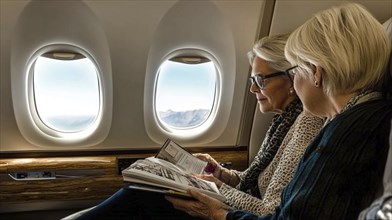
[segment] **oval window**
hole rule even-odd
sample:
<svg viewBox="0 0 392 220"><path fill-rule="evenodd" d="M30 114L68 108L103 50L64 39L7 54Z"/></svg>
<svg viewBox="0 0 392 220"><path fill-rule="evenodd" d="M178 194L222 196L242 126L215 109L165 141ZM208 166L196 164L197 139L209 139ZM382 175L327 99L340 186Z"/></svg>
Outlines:
<svg viewBox="0 0 392 220"><path fill-rule="evenodd" d="M90 59L79 53L59 52L50 52L42 55L37 58L33 65L33 94L36 111L41 121L49 128L61 132L80 132L90 127L95 121L100 111L100 91L98 74L95 65Z"/></svg>
<svg viewBox="0 0 392 220"><path fill-rule="evenodd" d="M160 67L157 82L155 100L155 108L156 114L161 123L165 126L176 129L190 129L199 126L209 118L214 105L216 93L216 86L217 70L214 63L206 57L176 57L163 62Z"/></svg>

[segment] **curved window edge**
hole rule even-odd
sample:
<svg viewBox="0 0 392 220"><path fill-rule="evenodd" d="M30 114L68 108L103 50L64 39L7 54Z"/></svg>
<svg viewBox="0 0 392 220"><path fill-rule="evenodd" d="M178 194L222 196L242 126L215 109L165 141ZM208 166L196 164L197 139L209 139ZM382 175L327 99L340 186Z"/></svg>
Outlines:
<svg viewBox="0 0 392 220"><path fill-rule="evenodd" d="M213 127L214 123L216 120L220 104L220 99L222 92L221 86L222 80L222 69L219 61L210 53L204 50L192 48L185 49L179 49L171 52L160 60L155 71L151 71L146 74L145 89L150 88L154 88L148 91L145 91L144 104L145 125L146 125L147 132L152 139L158 143L162 141L155 138L163 138L168 137L183 141L194 141L202 137L207 141L215 138L206 138ZM168 60L180 57L204 57L210 60L214 65L216 69L216 77L215 96L212 108L207 119L200 125L187 129L180 129L172 128L162 123L157 114L155 103L157 78L159 74L159 68L162 63Z"/></svg>
<svg viewBox="0 0 392 220"><path fill-rule="evenodd" d="M31 61L31 65L29 70L29 78L31 78L28 84L33 89L28 89L32 94L28 97L33 97L29 102L32 110L32 114L36 124L39 128L52 136L60 137L64 134L81 134L90 130L93 132L97 126L99 116L102 109L102 96L102 82L99 71L97 69L97 64L93 61L91 56L85 53L82 54L74 51L52 51L38 55L36 59ZM49 85L50 85L54 82L48 83L41 75L46 73L43 71L37 72L40 70L49 69L52 75L53 71L59 68L65 70L74 69L75 64L69 65L64 65L71 61L76 61L81 59L87 59L84 66L87 75L94 74L89 79L97 81L86 81L87 84L94 82L95 86L91 87L91 83L89 92L92 92L95 87L95 94L97 98L98 105L91 103L89 105L96 106L95 111L91 109L88 115L90 115L90 119L85 122L87 123L75 123L75 117L73 121L72 118L76 116L81 119L81 112L74 112L78 115L70 116L68 112L72 107L66 111L67 107L70 103L62 104L68 97L57 93L60 96L54 99L61 101L53 106L62 106L62 108L56 108L54 109L43 103L54 100L50 100L50 96L46 96L43 94L48 94L55 93L55 91L47 91ZM68 119L74 122L72 127L71 125L65 126L65 120L61 123L54 121L57 121L49 118L52 116L59 117L59 113L61 117L72 117ZM37 66L39 62L43 62L50 66L44 68ZM51 62L62 63L54 69L50 65L55 65ZM69 75L69 70L64 74ZM73 94L70 90L67 94ZM67 80L67 78L62 78L63 80ZM55 80L56 83L61 81ZM68 87L67 90L73 88ZM46 102L41 102L42 99ZM49 78L48 80L54 80Z"/></svg>
<svg viewBox="0 0 392 220"><path fill-rule="evenodd" d="M188 130L194 131L201 127L209 127L209 124L204 125L209 122L209 119L215 115L214 110L217 104L216 99L219 95L217 95L219 92L219 86L217 86L219 82L220 69L217 66L217 62L208 58L204 56L194 56L184 55L171 57L169 53L169 58L163 61L157 71L156 76L156 80L154 88L154 101L153 105L155 116L158 120L158 123L162 129L166 130L172 133L190 131ZM192 124L182 124L185 122L180 122L181 125L176 126L176 125L170 123L170 120L166 121L159 115L161 111L157 107L158 98L157 94L159 94L164 91L167 91L167 89L163 89L169 87L166 85L162 85L162 91L157 90L161 88L157 85L160 79L160 75L163 74L161 67L165 65L169 65L175 68L175 63L179 63L191 66L189 66L190 71L195 68L192 65L196 65L206 63L211 63L212 66L211 71L213 67L213 72L208 72L208 74L213 74L213 81L214 79L213 89L209 88L207 89L213 91L213 95L209 97L211 101L210 105L206 105L204 102L204 107L200 106L194 106L195 108L191 109L187 109L191 106L186 107L185 110L170 110L174 108L166 108L165 112L169 111L175 113L175 115L182 114L186 114L189 112L200 112L200 110L204 110L208 111L202 119ZM192 88L199 94L200 88ZM166 62L175 62L171 64L166 64ZM159 96L159 98L163 98L166 96ZM162 100L160 105L162 111ZM170 73L165 71L165 75ZM171 123L177 122L179 121L175 120ZM198 68L196 72L201 71ZM182 70L183 67L178 67ZM185 84L189 84L186 81ZM176 85L170 85L174 87ZM200 130L206 130L203 128Z"/></svg>
<svg viewBox="0 0 392 220"><path fill-rule="evenodd" d="M24 70L12 79L13 88L12 90L14 102L14 108L15 116L19 129L26 140L33 144L43 147L50 147L54 149L59 145L83 147L94 145L103 141L108 135L111 124L112 103L111 99L112 93L111 76L104 76L109 73L104 74L100 65L92 55L79 47L66 44L53 44L44 46L36 51L26 60ZM99 87L100 110L94 123L88 128L79 132L59 132L50 128L42 122L35 107L33 84L33 77L32 66L38 57L52 51L73 51L81 54L90 59L96 67ZM26 88L25 92L21 91L16 91L17 86Z"/></svg>

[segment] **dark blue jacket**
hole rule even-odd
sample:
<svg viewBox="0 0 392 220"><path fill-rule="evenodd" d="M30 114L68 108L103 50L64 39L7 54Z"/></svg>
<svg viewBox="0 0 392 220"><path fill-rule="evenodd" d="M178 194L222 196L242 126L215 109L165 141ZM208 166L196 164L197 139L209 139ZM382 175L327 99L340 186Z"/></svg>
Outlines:
<svg viewBox="0 0 392 220"><path fill-rule="evenodd" d="M285 189L282 194L281 204L272 215L259 217L244 211L230 211L226 219L256 219L260 220L269 219L280 219L285 220L296 219L300 220L315 219L320 220L357 219L360 212L371 204L381 187L384 169L389 147L389 139L390 123L392 115L392 102L383 100L363 102L351 108L339 115L322 129L319 134L309 146L299 164L296 172L292 180Z"/></svg>

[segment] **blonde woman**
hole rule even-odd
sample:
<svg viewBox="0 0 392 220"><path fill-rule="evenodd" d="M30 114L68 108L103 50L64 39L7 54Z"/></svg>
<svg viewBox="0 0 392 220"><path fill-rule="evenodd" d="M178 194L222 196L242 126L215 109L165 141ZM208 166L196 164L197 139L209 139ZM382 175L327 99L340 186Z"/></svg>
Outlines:
<svg viewBox="0 0 392 220"><path fill-rule="evenodd" d="M216 182L220 192L227 198L226 203L235 209L246 210L258 215L271 214L280 202L282 192L292 177L299 161L308 145L322 127L323 120L306 112L302 111L302 104L295 93L292 80L286 71L291 68L291 65L284 56L284 48L289 34L264 37L259 40L248 54L249 59L252 67L250 91L255 95L258 102L259 110L263 113L271 112L275 113L265 139L258 153L247 170L243 172L223 168L210 156L206 154L197 154L197 156L216 168L212 176L201 176L202 178Z"/></svg>
<svg viewBox="0 0 392 220"><path fill-rule="evenodd" d="M264 37L256 43L249 55L252 71L250 90L257 97L259 110L264 113L275 113L265 138L255 159L246 171L240 172L223 168L209 154L198 154L197 156L209 162L216 169L212 176L201 176L201 177L215 182L219 187L220 192L226 196L228 205L243 210L247 210L257 214L271 213L280 202L280 194L292 177L295 169L308 144L320 130L323 122L321 118L303 112L302 104L294 90L293 81L286 70L291 68L291 64L286 59L284 55L284 48L289 35L285 34L268 37ZM165 219L194 219L189 215L174 209L170 203L164 199L163 195L132 190L124 187L108 199L82 215L79 219Z"/></svg>
<svg viewBox="0 0 392 220"><path fill-rule="evenodd" d="M357 219L360 211L369 206L377 194L378 188L382 183L383 174L389 147L389 134L392 115L392 101L384 99L379 89L383 79L390 53L391 43L381 24L365 9L360 4L348 3L318 13L291 34L286 45L285 52L287 59L296 67L290 71L294 78L294 87L303 104L305 110L315 115L328 118L323 128L306 150L291 181L283 191L281 203L272 214L260 216L241 210L235 210L222 203L196 191L189 191L197 201L188 201L172 198L167 198L176 208L192 215L206 219L314 219Z"/></svg>

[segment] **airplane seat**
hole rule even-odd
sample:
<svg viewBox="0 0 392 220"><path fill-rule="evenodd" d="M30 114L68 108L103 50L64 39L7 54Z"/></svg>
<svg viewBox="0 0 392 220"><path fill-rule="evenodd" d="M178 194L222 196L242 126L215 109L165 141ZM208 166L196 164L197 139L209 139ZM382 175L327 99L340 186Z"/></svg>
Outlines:
<svg viewBox="0 0 392 220"><path fill-rule="evenodd" d="M377 219L386 220L392 220L392 119L391 122L390 142L389 151L384 173L383 184L383 194L378 198L367 208L360 213L358 220L379 220ZM387 76L389 81L385 86L385 87L390 93L388 98L392 99L392 50L389 62L387 72L389 71L389 75ZM383 24L392 42L392 17Z"/></svg>
<svg viewBox="0 0 392 220"><path fill-rule="evenodd" d="M389 93L389 98L391 98L392 100L392 50L391 52L390 58L389 62L387 72L389 71L389 74L387 80L384 81L387 82L384 86ZM384 23L383 25L392 43L392 17L385 22Z"/></svg>
<svg viewBox="0 0 392 220"><path fill-rule="evenodd" d="M367 208L360 213L358 220L392 220L392 130L391 128L390 136L390 144L388 156L385 168L383 182L383 195L378 198ZM391 121L391 126L392 128L392 119Z"/></svg>

